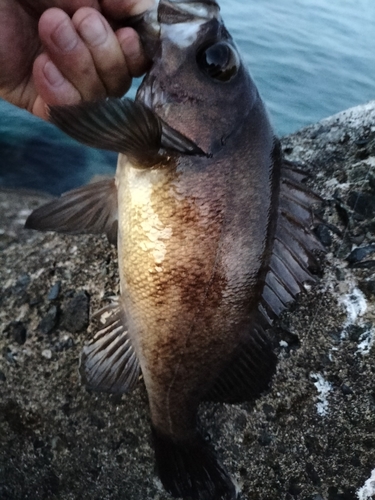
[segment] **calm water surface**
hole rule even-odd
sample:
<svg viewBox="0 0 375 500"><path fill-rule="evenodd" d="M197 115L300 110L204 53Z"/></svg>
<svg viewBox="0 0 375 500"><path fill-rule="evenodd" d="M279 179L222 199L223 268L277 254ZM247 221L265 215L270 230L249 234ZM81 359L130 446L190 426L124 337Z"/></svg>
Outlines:
<svg viewBox="0 0 375 500"><path fill-rule="evenodd" d="M222 13L228 27L238 44L270 112L276 130L279 135L284 135L339 111L375 98L375 0L265 0L259 1L221 0ZM58 194L88 181L93 175L113 172L117 155L83 147L66 137L52 127L5 103L0 101L0 186L36 189ZM134 86L129 94L134 96Z"/></svg>

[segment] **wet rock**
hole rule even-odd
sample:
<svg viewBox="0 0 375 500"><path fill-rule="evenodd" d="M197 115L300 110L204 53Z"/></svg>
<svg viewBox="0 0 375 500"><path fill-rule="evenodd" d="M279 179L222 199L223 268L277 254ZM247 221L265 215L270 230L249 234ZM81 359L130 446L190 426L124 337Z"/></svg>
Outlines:
<svg viewBox="0 0 375 500"><path fill-rule="evenodd" d="M0 372L0 382L5 382L6 380L6 376L1 370Z"/></svg>
<svg viewBox="0 0 375 500"><path fill-rule="evenodd" d="M81 331L87 328L89 324L89 313L90 297L85 291L81 291L74 296L68 303L63 313L63 317L62 321L64 326L68 331L72 333L76 333Z"/></svg>

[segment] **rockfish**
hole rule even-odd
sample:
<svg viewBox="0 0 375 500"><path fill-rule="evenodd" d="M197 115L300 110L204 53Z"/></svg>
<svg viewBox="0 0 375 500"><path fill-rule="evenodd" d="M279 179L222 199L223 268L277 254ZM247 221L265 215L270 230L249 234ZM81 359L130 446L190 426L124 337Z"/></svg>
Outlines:
<svg viewBox="0 0 375 500"><path fill-rule="evenodd" d="M318 200L301 182L304 174L282 158L279 141L275 136L261 98L231 36L223 24L218 5L214 0L160 0L154 8L139 19L138 28L152 64L139 89L135 101L111 99L68 107L53 107L50 111L50 120L68 134L85 144L119 152L116 177L74 190L32 212L25 227L69 233L106 233L110 241L117 244L121 292L119 300L105 309L106 322L88 346L84 347L81 362L82 377L90 388L117 393L131 392L142 373L148 395L158 475L171 496L205 500L236 499L239 490L197 427L197 412L200 401L238 402L255 398L269 386L276 363L269 326L303 288L304 281L315 281L310 268L316 264L315 252L321 248L311 230L312 204Z"/></svg>

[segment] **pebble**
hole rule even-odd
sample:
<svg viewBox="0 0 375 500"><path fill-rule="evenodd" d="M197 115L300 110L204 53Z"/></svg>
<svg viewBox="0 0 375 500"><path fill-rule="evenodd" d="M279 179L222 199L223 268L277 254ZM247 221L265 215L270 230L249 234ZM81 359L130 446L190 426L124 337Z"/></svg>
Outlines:
<svg viewBox="0 0 375 500"><path fill-rule="evenodd" d="M360 247L356 248L348 255L346 259L349 264L349 266L352 266L363 260L366 257L375 253L375 244L371 244L364 247Z"/></svg>
<svg viewBox="0 0 375 500"><path fill-rule="evenodd" d="M56 306L51 306L47 313L42 319L38 326L39 331L43 334L47 334L51 333L56 326L57 322L58 310Z"/></svg>
<svg viewBox="0 0 375 500"><path fill-rule="evenodd" d="M44 349L41 354L42 354L43 357L49 360L52 358L52 351L49 349Z"/></svg>
<svg viewBox="0 0 375 500"><path fill-rule="evenodd" d="M22 345L25 343L27 334L26 328L22 322L18 321L13 321L5 328L5 332L10 340Z"/></svg>
<svg viewBox="0 0 375 500"><path fill-rule="evenodd" d="M49 301L56 300L60 292L61 286L61 281L57 281L51 288L48 293L47 298Z"/></svg>
<svg viewBox="0 0 375 500"><path fill-rule="evenodd" d="M87 328L89 324L89 312L90 296L84 291L80 291L69 301L63 314L63 324L66 330L72 333L77 333Z"/></svg>
<svg viewBox="0 0 375 500"><path fill-rule="evenodd" d="M323 224L319 224L316 228L315 230L315 234L316 234L318 238L325 247L327 247L331 246L332 242L332 237L328 228Z"/></svg>

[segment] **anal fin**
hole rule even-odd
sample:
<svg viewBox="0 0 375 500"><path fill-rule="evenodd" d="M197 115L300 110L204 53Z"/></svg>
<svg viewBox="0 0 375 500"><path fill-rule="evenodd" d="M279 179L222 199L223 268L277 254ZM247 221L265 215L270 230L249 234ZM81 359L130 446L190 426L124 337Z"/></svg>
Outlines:
<svg viewBox="0 0 375 500"><path fill-rule="evenodd" d="M119 304L113 304L99 311L96 315L107 316L102 329L97 333L92 341L84 347L81 355L80 370L82 380L88 388L98 391L113 393L118 394L129 392L133 390L139 378L140 372L140 368L138 360L127 331L126 321L125 316Z"/></svg>
<svg viewBox="0 0 375 500"><path fill-rule="evenodd" d="M276 368L277 358L273 350L272 345L265 331L266 325L260 314L257 314L259 320L255 320L251 326L249 332L238 347L236 352L228 364L218 377L211 388L204 397L205 400L217 402L236 403L253 400L268 388L271 380Z"/></svg>

